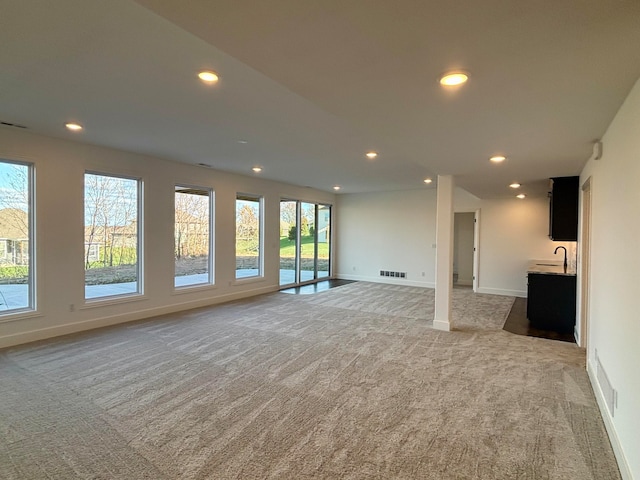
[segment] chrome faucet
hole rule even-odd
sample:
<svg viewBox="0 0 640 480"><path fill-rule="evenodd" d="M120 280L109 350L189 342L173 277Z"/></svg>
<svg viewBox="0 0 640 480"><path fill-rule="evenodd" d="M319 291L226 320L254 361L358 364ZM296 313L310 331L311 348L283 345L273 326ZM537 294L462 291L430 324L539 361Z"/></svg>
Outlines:
<svg viewBox="0 0 640 480"><path fill-rule="evenodd" d="M559 246L554 250L554 254L557 254L557 252L559 249L563 249L564 251L564 262L563 264L565 271L566 272L568 264L567 261L567 251L565 247L563 246Z"/></svg>

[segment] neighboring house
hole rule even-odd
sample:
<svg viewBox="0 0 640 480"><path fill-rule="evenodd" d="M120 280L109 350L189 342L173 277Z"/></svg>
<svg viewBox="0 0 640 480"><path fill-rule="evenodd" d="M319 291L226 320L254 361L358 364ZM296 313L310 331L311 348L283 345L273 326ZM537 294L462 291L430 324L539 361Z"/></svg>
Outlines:
<svg viewBox="0 0 640 480"><path fill-rule="evenodd" d="M28 265L29 261L28 220L28 216L27 212L14 208L6 208L0 210L0 264L7 265Z"/></svg>
<svg viewBox="0 0 640 480"><path fill-rule="evenodd" d="M207 255L209 252L209 222L208 217L200 218L182 210L176 210L175 219L175 254L177 258L188 256L196 256Z"/></svg>
<svg viewBox="0 0 640 480"><path fill-rule="evenodd" d="M84 240L85 256L85 261L90 263L101 261L104 257L101 256L102 252L106 252L105 256L112 250L121 248L134 249L137 247L137 238L138 234L136 221L124 226L85 226Z"/></svg>

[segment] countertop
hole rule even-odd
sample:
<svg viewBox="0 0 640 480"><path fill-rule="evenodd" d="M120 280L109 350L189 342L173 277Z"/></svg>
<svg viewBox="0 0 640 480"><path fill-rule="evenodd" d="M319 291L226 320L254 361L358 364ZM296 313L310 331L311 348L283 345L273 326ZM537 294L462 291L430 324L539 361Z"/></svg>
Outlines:
<svg viewBox="0 0 640 480"><path fill-rule="evenodd" d="M576 276L576 269L570 265L565 269L561 262L544 260L530 260L528 266L527 273L546 274L555 275Z"/></svg>

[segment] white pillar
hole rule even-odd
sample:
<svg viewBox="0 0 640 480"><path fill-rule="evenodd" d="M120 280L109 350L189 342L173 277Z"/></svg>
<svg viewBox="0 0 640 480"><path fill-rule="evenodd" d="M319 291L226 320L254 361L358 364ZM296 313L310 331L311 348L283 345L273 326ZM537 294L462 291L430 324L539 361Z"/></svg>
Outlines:
<svg viewBox="0 0 640 480"><path fill-rule="evenodd" d="M451 175L439 175L437 187L436 234L436 251L435 300L435 312L433 326L436 330L451 331L451 314L453 279L453 240L454 224L453 201L454 179Z"/></svg>

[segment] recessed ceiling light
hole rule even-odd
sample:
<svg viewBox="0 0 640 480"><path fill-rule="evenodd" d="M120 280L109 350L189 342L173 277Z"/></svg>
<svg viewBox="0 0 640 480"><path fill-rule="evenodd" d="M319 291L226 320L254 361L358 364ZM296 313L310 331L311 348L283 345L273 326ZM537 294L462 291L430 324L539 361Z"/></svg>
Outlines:
<svg viewBox="0 0 640 480"><path fill-rule="evenodd" d="M75 131L79 131L83 129L83 128L80 124L74 123L66 123L65 126L68 130Z"/></svg>
<svg viewBox="0 0 640 480"><path fill-rule="evenodd" d="M242 144L248 144L248 141L241 139L242 140L238 140L237 143Z"/></svg>
<svg viewBox="0 0 640 480"><path fill-rule="evenodd" d="M432 179L428 177L429 178L425 178L424 181L425 184L430 184L432 183Z"/></svg>
<svg viewBox="0 0 640 480"><path fill-rule="evenodd" d="M333 186L333 190L337 191L341 189L342 188L338 185L334 185L336 186Z"/></svg>
<svg viewBox="0 0 640 480"><path fill-rule="evenodd" d="M526 198L526 195L524 194L518 194L516 197L520 199L522 199Z"/></svg>
<svg viewBox="0 0 640 480"><path fill-rule="evenodd" d="M376 158L378 154L376 152L372 151L366 153L366 157L369 159L373 159Z"/></svg>
<svg viewBox="0 0 640 480"><path fill-rule="evenodd" d="M497 155L490 157L490 159L489 160L494 163L500 163L506 160L506 157L502 155Z"/></svg>
<svg viewBox="0 0 640 480"><path fill-rule="evenodd" d="M510 183L509 187L515 189L520 188L522 184L515 182L511 184Z"/></svg>
<svg viewBox="0 0 640 480"><path fill-rule="evenodd" d="M204 82L212 84L217 82L219 79L218 75L215 72L211 71L202 71L198 73L198 77Z"/></svg>
<svg viewBox="0 0 640 480"><path fill-rule="evenodd" d="M463 84L468 81L468 74L458 71L448 72L442 76L439 81L441 85L446 86L458 86Z"/></svg>
<svg viewBox="0 0 640 480"><path fill-rule="evenodd" d="M251 169L255 172L258 173L262 171L262 167L258 166L255 166Z"/></svg>

